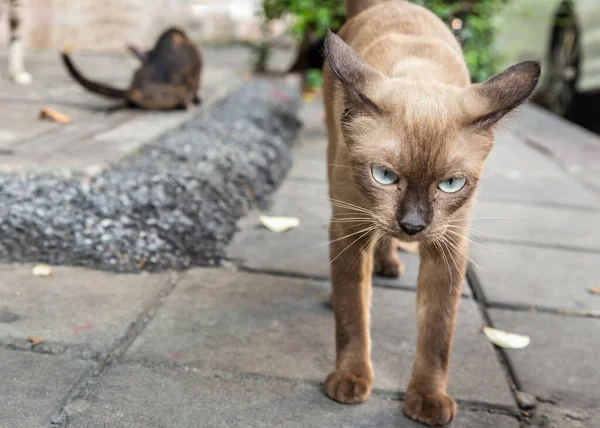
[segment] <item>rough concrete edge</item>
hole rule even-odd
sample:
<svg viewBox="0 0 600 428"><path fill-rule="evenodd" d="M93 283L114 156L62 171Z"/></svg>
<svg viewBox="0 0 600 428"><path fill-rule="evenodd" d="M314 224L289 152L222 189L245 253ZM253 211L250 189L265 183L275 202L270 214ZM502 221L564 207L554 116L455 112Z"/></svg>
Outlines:
<svg viewBox="0 0 600 428"><path fill-rule="evenodd" d="M120 163L130 160L136 156L137 152L147 145L159 139L166 134L182 127L188 122L195 119L197 116L225 97L232 91L241 86L243 80L237 77L235 81L227 84L220 85L211 96L203 100L201 105L189 114L183 116L173 124L164 128L158 133L149 138L145 141L131 148L128 153L123 154L117 162L110 162L105 165L91 174L74 174L73 178L92 178L97 176L109 169L116 167Z"/></svg>

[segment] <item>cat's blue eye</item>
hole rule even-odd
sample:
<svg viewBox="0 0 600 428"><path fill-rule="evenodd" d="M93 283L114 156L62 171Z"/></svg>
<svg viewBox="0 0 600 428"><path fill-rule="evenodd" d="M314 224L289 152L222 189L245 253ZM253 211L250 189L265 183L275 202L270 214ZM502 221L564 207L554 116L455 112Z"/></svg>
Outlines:
<svg viewBox="0 0 600 428"><path fill-rule="evenodd" d="M375 165L371 167L371 172L374 179L379 183L383 185L388 185L396 183L399 181L399 176L385 167Z"/></svg>
<svg viewBox="0 0 600 428"><path fill-rule="evenodd" d="M453 193L458 191L463 188L466 182L466 178L458 177L456 178L451 178L438 183L438 188L446 193Z"/></svg>

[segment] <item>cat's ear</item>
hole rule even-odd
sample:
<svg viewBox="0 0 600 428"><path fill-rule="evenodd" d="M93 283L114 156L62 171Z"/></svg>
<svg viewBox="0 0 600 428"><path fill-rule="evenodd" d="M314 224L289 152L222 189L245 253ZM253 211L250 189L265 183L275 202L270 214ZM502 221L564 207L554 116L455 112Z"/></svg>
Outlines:
<svg viewBox="0 0 600 428"><path fill-rule="evenodd" d="M470 110L469 126L475 128L483 128L492 126L508 113L528 99L532 94L538 82L540 75L540 66L538 62L532 61L525 61L511 67L482 83L472 85L467 90L470 96L469 102L473 103Z"/></svg>
<svg viewBox="0 0 600 428"><path fill-rule="evenodd" d="M379 108L376 104L369 96L369 88L375 85L385 77L382 74L369 65L364 59L337 35L330 31L328 31L324 44L324 55L335 78L342 85L347 100L353 103L355 107L363 108L369 112L375 114L380 112Z"/></svg>

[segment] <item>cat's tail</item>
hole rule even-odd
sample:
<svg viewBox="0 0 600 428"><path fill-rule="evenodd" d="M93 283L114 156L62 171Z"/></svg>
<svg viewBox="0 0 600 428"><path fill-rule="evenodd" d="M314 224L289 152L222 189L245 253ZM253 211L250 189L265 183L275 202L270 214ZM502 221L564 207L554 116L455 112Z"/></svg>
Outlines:
<svg viewBox="0 0 600 428"><path fill-rule="evenodd" d="M381 3L382 0L345 0L346 19L349 19L358 14L364 10Z"/></svg>
<svg viewBox="0 0 600 428"><path fill-rule="evenodd" d="M127 91L114 88L110 86L92 81L84 77L74 65L67 52L62 52L61 55L64 63L68 71L73 78L86 89L94 93L112 98L125 99L126 97Z"/></svg>

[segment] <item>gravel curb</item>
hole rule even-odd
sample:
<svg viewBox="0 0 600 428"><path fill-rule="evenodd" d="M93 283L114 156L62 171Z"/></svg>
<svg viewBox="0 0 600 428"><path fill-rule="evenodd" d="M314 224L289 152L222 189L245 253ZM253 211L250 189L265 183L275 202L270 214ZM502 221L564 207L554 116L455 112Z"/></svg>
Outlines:
<svg viewBox="0 0 600 428"><path fill-rule="evenodd" d="M64 180L49 176L0 174L0 260L12 262L41 261L53 264L86 266L120 272L152 271L171 268L177 269L218 264L226 255L226 247L236 231L236 222L255 204L265 200L279 185L291 167L291 149L300 125L296 117L300 104L300 97L296 88L289 84L257 80L246 83L196 116L180 128L163 135L154 143L144 147L139 155L88 181Z"/></svg>

